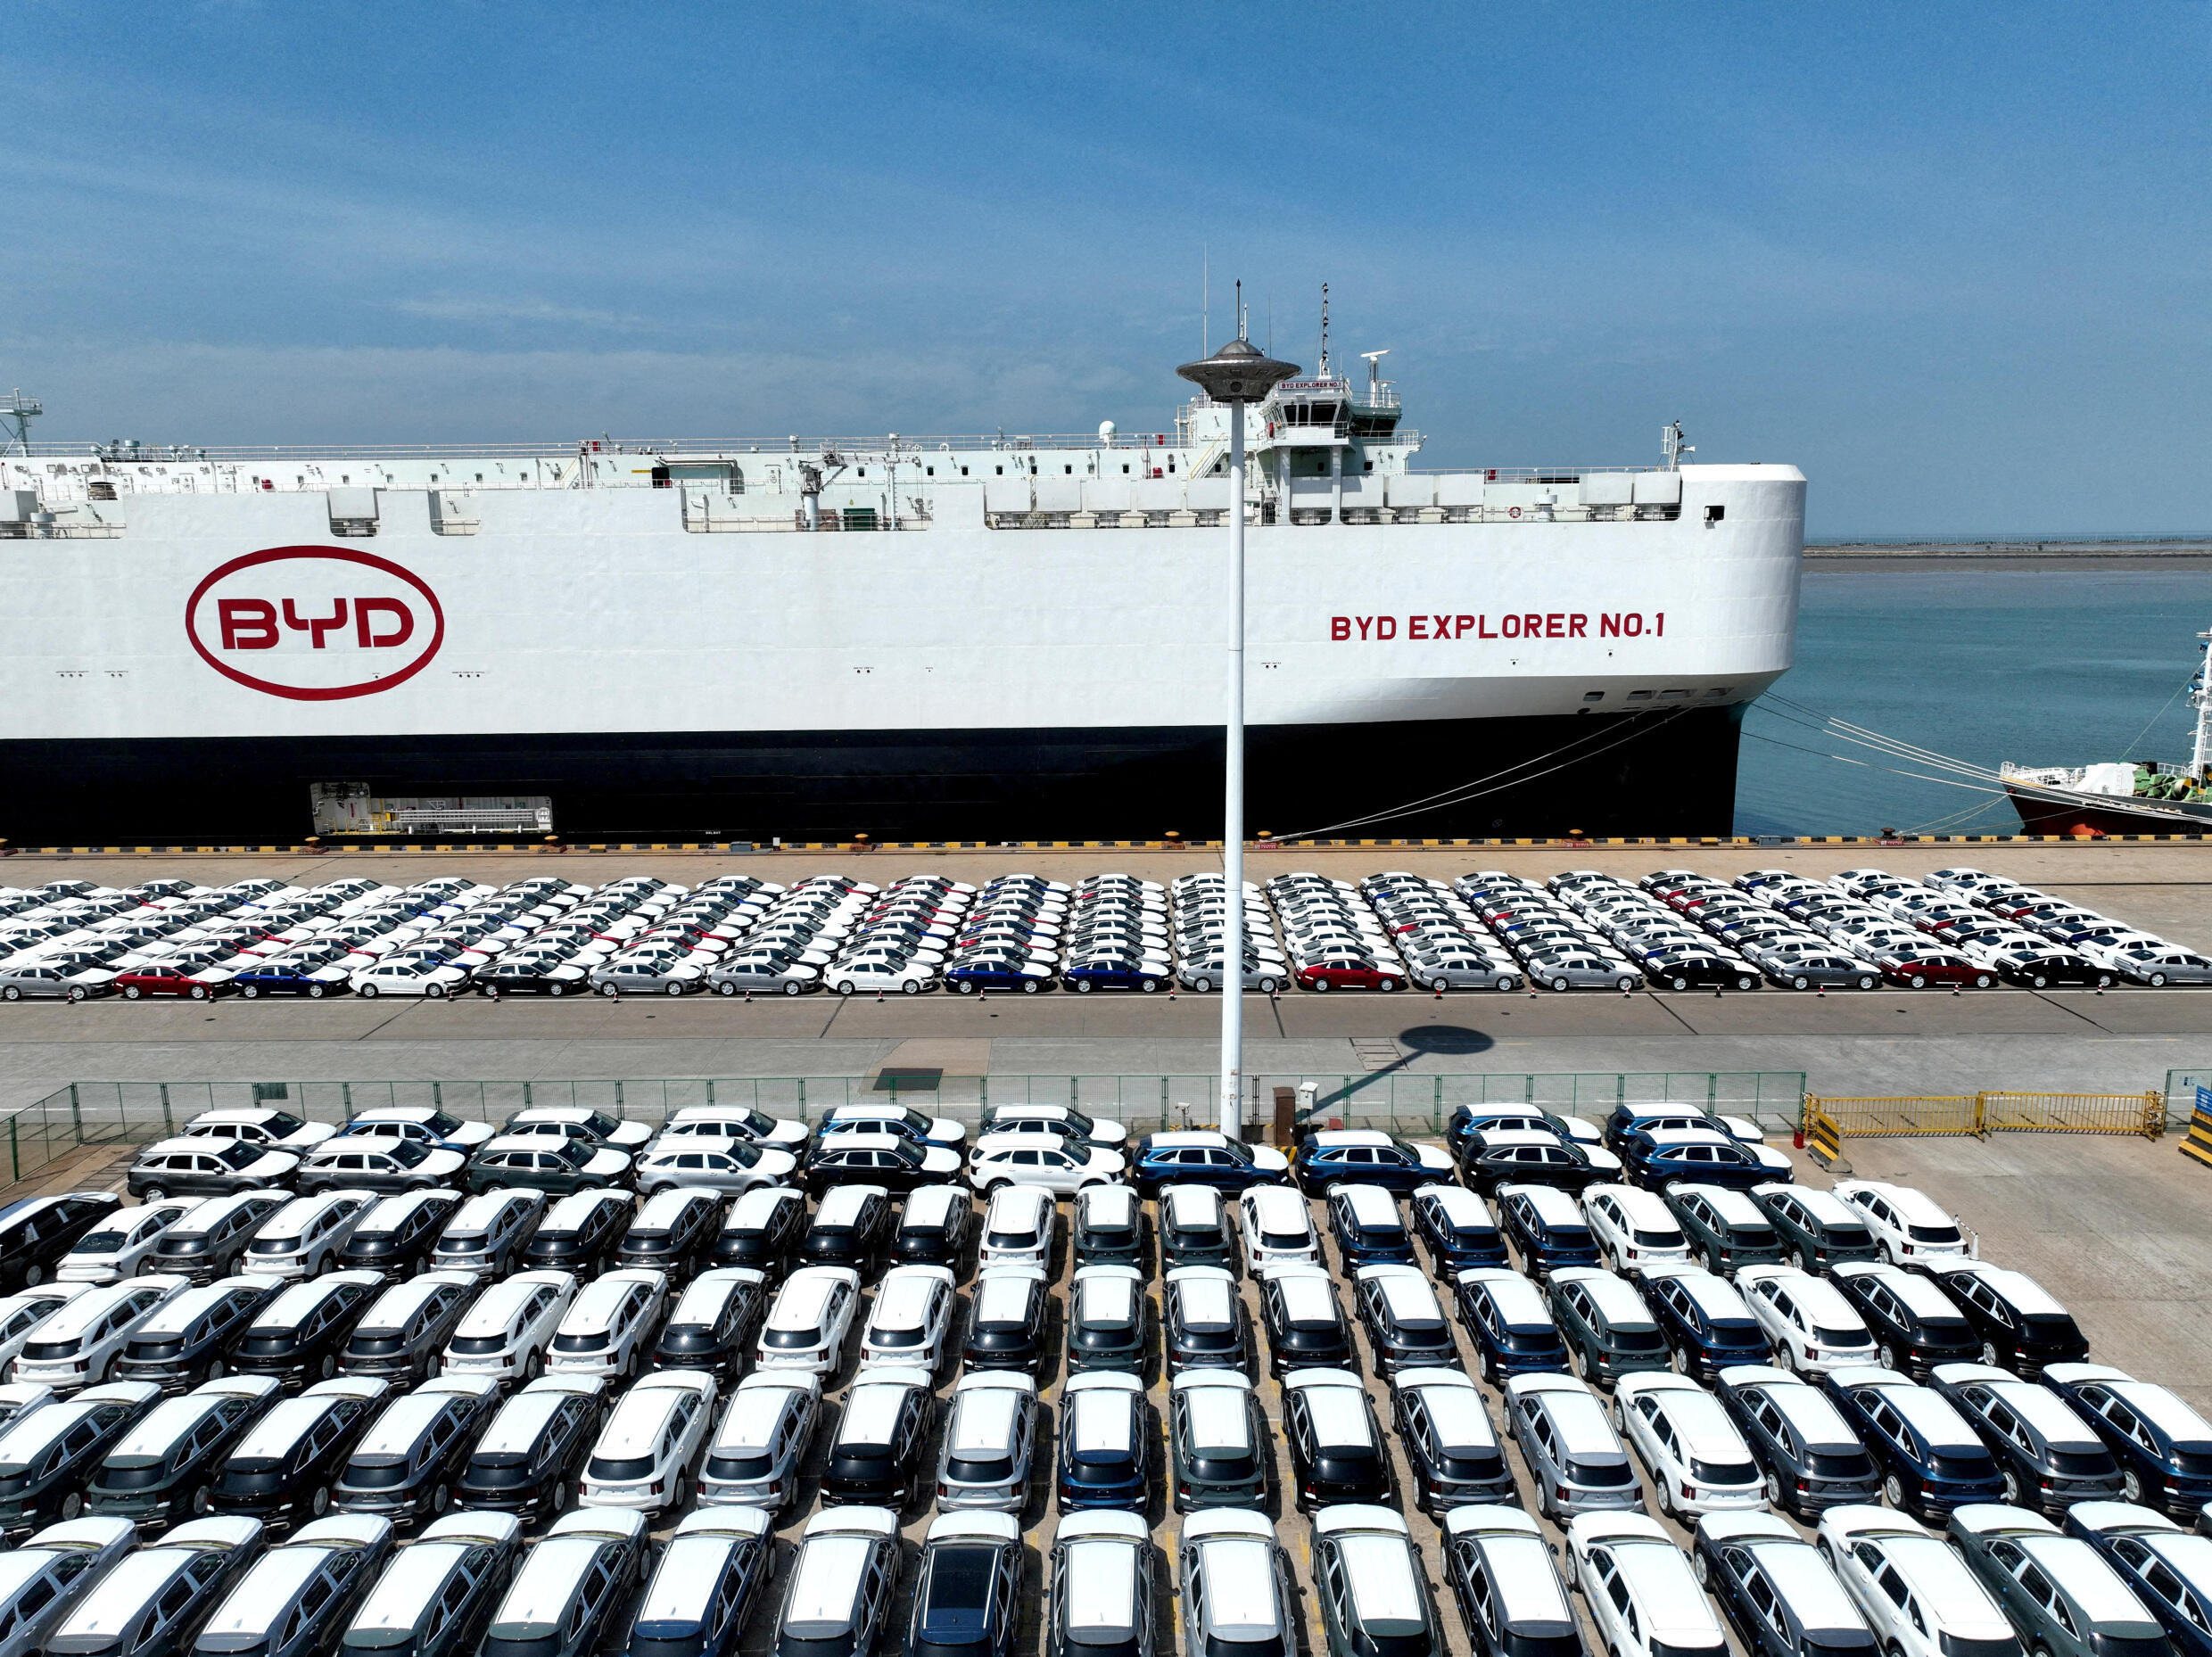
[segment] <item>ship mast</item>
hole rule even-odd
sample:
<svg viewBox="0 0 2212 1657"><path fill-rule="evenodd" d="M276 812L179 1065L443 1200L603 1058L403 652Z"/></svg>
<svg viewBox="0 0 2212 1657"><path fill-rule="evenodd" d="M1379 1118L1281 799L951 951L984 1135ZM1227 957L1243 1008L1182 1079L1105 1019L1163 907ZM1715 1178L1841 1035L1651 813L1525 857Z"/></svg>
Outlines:
<svg viewBox="0 0 2212 1657"><path fill-rule="evenodd" d="M2197 713L2191 763L2191 775L2200 782L2207 780L2208 756L2212 756L2212 630L2197 635L2204 642L2202 657L2191 690L2191 701Z"/></svg>

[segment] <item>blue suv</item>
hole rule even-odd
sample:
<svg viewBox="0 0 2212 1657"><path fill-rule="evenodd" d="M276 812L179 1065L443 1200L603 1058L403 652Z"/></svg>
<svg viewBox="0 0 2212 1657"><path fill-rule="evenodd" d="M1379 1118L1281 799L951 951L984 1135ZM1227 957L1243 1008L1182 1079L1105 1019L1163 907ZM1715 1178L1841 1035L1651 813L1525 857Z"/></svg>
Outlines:
<svg viewBox="0 0 2212 1657"><path fill-rule="evenodd" d="M1973 1428L1935 1389L1915 1384L1893 1371L1871 1366L1847 1366L1832 1371L1823 1379L1823 1389L1882 1471L1884 1495L1891 1504L1936 1528L1942 1526L1955 1509L1972 1504L2005 1502L2005 1483L1996 1462Z"/></svg>

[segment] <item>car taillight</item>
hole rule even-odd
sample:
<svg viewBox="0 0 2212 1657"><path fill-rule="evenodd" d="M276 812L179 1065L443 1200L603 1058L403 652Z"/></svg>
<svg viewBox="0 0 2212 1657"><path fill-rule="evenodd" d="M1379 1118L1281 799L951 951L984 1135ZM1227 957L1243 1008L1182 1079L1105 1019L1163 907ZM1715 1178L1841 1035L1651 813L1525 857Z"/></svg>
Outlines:
<svg viewBox="0 0 2212 1657"><path fill-rule="evenodd" d="M1696 1486L1686 1480L1681 1485L1681 1494L1684 1499L1695 1499L1697 1494Z"/></svg>
<svg viewBox="0 0 2212 1657"><path fill-rule="evenodd" d="M648 1494L657 1496L664 1492L664 1481L656 1480L648 1486Z"/></svg>
<svg viewBox="0 0 2212 1657"><path fill-rule="evenodd" d="M1564 1485L1555 1486L1555 1499L1564 1501L1569 1499L1570 1494L1568 1488Z"/></svg>
<svg viewBox="0 0 2212 1657"><path fill-rule="evenodd" d="M1804 1349L1804 1356L1807 1361L1817 1361L1822 1356L1820 1349L1817 1346L1808 1345Z"/></svg>
<svg viewBox="0 0 2212 1657"><path fill-rule="evenodd" d="M1809 1493L1812 1488L1812 1481L1801 1477L1795 1480L1796 1488L1800 1494Z"/></svg>

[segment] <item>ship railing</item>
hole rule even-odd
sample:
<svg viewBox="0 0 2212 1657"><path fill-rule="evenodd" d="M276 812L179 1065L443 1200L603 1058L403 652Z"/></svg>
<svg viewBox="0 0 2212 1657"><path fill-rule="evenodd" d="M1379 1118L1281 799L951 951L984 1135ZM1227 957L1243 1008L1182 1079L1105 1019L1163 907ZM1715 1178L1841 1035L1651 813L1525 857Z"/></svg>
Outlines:
<svg viewBox="0 0 2212 1657"><path fill-rule="evenodd" d="M124 533L125 525L113 523L67 523L0 522L0 539L26 540L86 539L118 539Z"/></svg>
<svg viewBox="0 0 2212 1657"><path fill-rule="evenodd" d="M1104 443L1095 432L1070 433L957 433L803 437L799 438L572 440L552 441L369 445L120 445L84 441L32 443L27 454L30 458L95 458L116 464L236 463L318 460L441 459L457 458L565 459L598 455L809 455L827 452L917 458L950 450L988 451L1137 449L1177 447L1173 432L1123 432Z"/></svg>
<svg viewBox="0 0 2212 1657"><path fill-rule="evenodd" d="M1340 518L1344 524L1365 526L1549 523L1670 522L1680 519L1680 505L1558 506L1345 506ZM1087 512L1019 510L986 512L986 522L994 530L1139 529L1217 527L1226 522L1226 509L1174 509ZM1256 526L1286 522L1300 528L1327 524L1336 515L1329 506L1295 505L1285 517L1275 499L1247 503L1247 523Z"/></svg>

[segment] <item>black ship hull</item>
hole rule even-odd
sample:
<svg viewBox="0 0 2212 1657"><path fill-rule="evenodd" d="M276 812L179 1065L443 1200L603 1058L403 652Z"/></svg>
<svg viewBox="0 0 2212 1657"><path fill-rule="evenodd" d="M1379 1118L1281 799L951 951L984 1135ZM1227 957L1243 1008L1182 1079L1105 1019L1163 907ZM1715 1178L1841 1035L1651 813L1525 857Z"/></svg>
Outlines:
<svg viewBox="0 0 2212 1657"><path fill-rule="evenodd" d="M0 741L0 834L11 845L296 841L309 833L310 784L363 782L378 796L549 796L557 830L567 840L620 838L982 841L1211 837L1220 830L1221 731L1199 726L1112 729L479 735L343 738L101 739ZM1311 831L1442 796L1419 811L1342 829L1345 837L1728 834L1733 813L1741 705L1638 714L1254 727L1248 738L1248 826L1280 836Z"/></svg>

